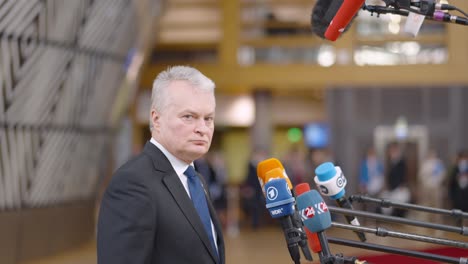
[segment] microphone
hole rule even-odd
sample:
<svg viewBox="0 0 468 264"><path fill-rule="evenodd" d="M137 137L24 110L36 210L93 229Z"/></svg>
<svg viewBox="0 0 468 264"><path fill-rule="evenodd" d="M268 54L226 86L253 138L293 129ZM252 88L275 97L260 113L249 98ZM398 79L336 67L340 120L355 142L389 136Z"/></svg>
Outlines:
<svg viewBox="0 0 468 264"><path fill-rule="evenodd" d="M335 41L345 30L345 29L360 9L364 4L366 0L344 0L338 11L334 17L331 21L324 35L327 40Z"/></svg>
<svg viewBox="0 0 468 264"><path fill-rule="evenodd" d="M322 195L327 196L331 199L335 200L339 207L345 208L353 210L353 208L351 204L345 195L345 188L347 181L342 172L340 167L338 166L335 167L333 163L329 162L325 162L318 166L315 171L316 175L314 178L314 180L319 190ZM357 226L361 225L360 224L357 218L349 215L344 215L348 223ZM366 241L366 237L363 232L355 231L361 241L364 242Z"/></svg>
<svg viewBox="0 0 468 264"><path fill-rule="evenodd" d="M455 6L449 4L437 3L436 0L419 0L415 1L391 0L384 0L388 6L392 6L398 9L403 9L412 12L427 16L428 17L434 16L435 12L442 10L456 10L462 13L467 16L465 12ZM412 6L417 7L417 9L409 8Z"/></svg>
<svg viewBox="0 0 468 264"><path fill-rule="evenodd" d="M318 240L321 248L322 254L323 259L321 260L326 262L325 259L332 257L330 249L325 235L323 231L331 226L331 216L327 206L319 194L316 190L310 190L298 196L296 201L299 212L300 212L301 218L305 226L308 230L317 234Z"/></svg>
<svg viewBox="0 0 468 264"><path fill-rule="evenodd" d="M311 20L312 32L321 38L325 39L325 32L333 18L335 16L343 2L343 0L318 0L314 6L312 12L311 16ZM346 27L345 30L346 31L349 27Z"/></svg>
<svg viewBox="0 0 468 264"><path fill-rule="evenodd" d="M365 261L360 261L355 257L348 258L343 256L342 254L332 255L328 242L328 240L324 232L328 228L332 225L330 213L326 204L320 195L316 190L310 190L298 196L296 202L301 215L301 218L306 228L317 234L318 239L322 252L319 254L320 258L320 263L328 264L339 263L368 263Z"/></svg>
<svg viewBox="0 0 468 264"><path fill-rule="evenodd" d="M307 238L309 243L309 246L312 251L316 253L321 253L322 249L317 233L315 233L311 232L307 227L305 229ZM310 187L308 183L301 183L296 186L295 189L296 194L299 196L306 192L310 191Z"/></svg>
<svg viewBox="0 0 468 264"><path fill-rule="evenodd" d="M295 209L294 204L294 199L285 179L282 178L278 179L272 179L265 183L266 206L272 218L276 218L280 221L285 237L290 255L295 264L300 264L300 254L298 244L301 236L297 236L297 229L293 225L291 217L294 213Z"/></svg>
<svg viewBox="0 0 468 264"><path fill-rule="evenodd" d="M278 159L274 158L270 158L259 163L257 167L257 173L259 180L260 184L265 195L266 195L266 191L264 187L265 183L272 179L284 179L287 183L288 188L291 193L292 197L295 197L292 184L290 180L287 175L283 165ZM306 235L303 229L303 224L300 218L297 210L295 210L291 217L292 223L296 229L296 233L300 238L298 245L300 246L305 258L308 260L312 261L312 255L308 248Z"/></svg>
<svg viewBox="0 0 468 264"><path fill-rule="evenodd" d="M402 6L399 1L397 6L396 3L390 3L386 8L385 6L371 5L364 5L363 9L370 12L371 14L375 13L379 15L382 14L395 14L403 16L409 16L412 12L423 16L428 19L436 21L452 23L463 25L468 25L468 18L466 17L456 16L446 12L440 10L461 10L453 6L445 4L436 4L418 3L412 2L409 4L421 7L421 11L414 10L407 6ZM392 6L393 8L388 7L388 6ZM464 15L465 13L461 11Z"/></svg>
<svg viewBox="0 0 468 264"><path fill-rule="evenodd" d="M265 160L258 163L257 168L257 176L261 186L264 190L264 186L267 181L267 173L270 172L275 169L277 169L281 172L278 174L270 174L271 176L275 175L273 176L280 178L284 178L287 182L289 189L292 190L293 188L292 184L282 164L278 159L274 158L270 158Z"/></svg>
<svg viewBox="0 0 468 264"><path fill-rule="evenodd" d="M456 7L448 4L443 4L437 3L433 0L419 0L421 1L413 2L409 3L410 5L418 7L420 11L415 11L423 16L436 21L447 22L464 25L468 25L468 18L456 16L440 10L460 10ZM416 12L412 9L407 7L406 11L407 10L411 12ZM397 8L401 1L397 1ZM462 12L465 14L467 13ZM412 14L407 14L410 15Z"/></svg>

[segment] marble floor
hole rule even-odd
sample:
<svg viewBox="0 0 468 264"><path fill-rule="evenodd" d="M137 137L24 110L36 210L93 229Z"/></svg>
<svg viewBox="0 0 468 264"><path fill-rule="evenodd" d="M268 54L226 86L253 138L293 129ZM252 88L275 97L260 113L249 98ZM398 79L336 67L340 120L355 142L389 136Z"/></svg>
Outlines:
<svg viewBox="0 0 468 264"><path fill-rule="evenodd" d="M280 264L293 263L289 255L280 227L274 224L255 230L248 228L243 228L236 232L230 231L225 231L226 253L226 262L229 264L246 263L259 263ZM96 264L96 252L95 241L90 241L85 244L67 252L58 255L21 263L22 264ZM378 237L372 234L367 234L368 242L408 249L421 249L431 247L435 245L419 242L401 239L384 237ZM402 226L389 226L378 222L377 226L384 226L395 231L422 234L433 237L443 237L460 241L468 242L468 237L455 234L412 227ZM342 253L346 256L358 256L374 254L382 254L378 252L349 247L330 244L331 250L333 254ZM331 228L325 232L327 236L357 240L356 235L351 231L335 228ZM314 262L307 261L302 257L302 263L320 263L317 254L313 254ZM370 224L366 224L366 226L376 226L376 222L374 225Z"/></svg>

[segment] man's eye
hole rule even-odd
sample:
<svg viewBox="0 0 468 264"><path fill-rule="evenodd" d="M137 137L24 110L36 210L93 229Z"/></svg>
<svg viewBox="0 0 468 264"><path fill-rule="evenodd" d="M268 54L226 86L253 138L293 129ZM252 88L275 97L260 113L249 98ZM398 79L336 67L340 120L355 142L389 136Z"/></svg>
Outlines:
<svg viewBox="0 0 468 264"><path fill-rule="evenodd" d="M206 117L205 120L206 121L212 122L214 119L213 117Z"/></svg>
<svg viewBox="0 0 468 264"><path fill-rule="evenodd" d="M187 120L190 120L194 118L194 116L192 115L184 115L183 118Z"/></svg>

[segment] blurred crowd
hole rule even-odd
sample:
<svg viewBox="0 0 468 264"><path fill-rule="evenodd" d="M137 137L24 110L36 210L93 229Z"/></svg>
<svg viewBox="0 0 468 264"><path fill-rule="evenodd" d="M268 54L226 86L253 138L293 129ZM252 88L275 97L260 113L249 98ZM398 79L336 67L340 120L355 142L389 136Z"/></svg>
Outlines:
<svg viewBox="0 0 468 264"><path fill-rule="evenodd" d="M385 198L394 202L413 203L437 208L450 209L459 209L463 211L468 211L468 150L460 150L450 162L446 163L439 157L437 150L431 148L425 156L417 165L417 169L411 169L411 160L405 155L405 145L395 142L389 144L386 148L384 157L380 158L373 146L369 147L364 155L356 173L359 183L357 192L377 198ZM254 230L274 222L269 215L265 207L265 199L259 183L256 169L259 162L268 158L268 152L262 149L255 149L251 154L245 169L245 177L238 187L238 205L235 209L240 211L238 218L239 224ZM224 227L226 227L228 220L228 179L225 161L220 151L209 152L204 158L195 161L196 168L203 175L209 186L210 194ZM293 147L280 159L293 185L304 182L314 186L313 180L309 172L314 171L317 166L326 161L334 161L328 149L321 149L305 152L298 148ZM382 208L369 204L363 204L363 210L396 216L405 217L408 212L402 209ZM444 221L438 216L428 216L430 221ZM347 177L352 176L347 173Z"/></svg>
<svg viewBox="0 0 468 264"><path fill-rule="evenodd" d="M389 199L396 202L410 203L414 203L435 208L468 210L468 153L465 149L458 152L451 163L445 164L439 156L437 150L430 149L417 168L414 178L412 183L407 157L405 157L404 147L398 143L391 143L387 149L387 160L383 161L379 159L374 148L369 148L360 166L359 179L359 191L374 197L379 197ZM397 216L405 216L406 211L400 210L384 209L383 213L390 214Z"/></svg>
<svg viewBox="0 0 468 264"><path fill-rule="evenodd" d="M411 203L438 208L449 209L459 209L463 211L468 211L468 151L460 150L450 162L444 162L439 156L437 150L431 149L427 152L426 156L416 162L416 168L411 159L407 157L404 144L393 142L386 147L384 157L379 157L374 146L369 147L363 157L356 174L358 181L357 193L368 195L372 197L389 199L394 202ZM265 207L265 199L259 183L256 169L259 162L269 158L267 150L257 149L252 151L245 169L245 177L239 186L234 186L238 192L238 204L235 209L240 211L238 218L239 224L254 230L263 226L274 223ZM226 227L228 197L227 193L228 185L226 165L220 152L211 152L204 159L196 160L195 164L199 171L205 176L208 183L211 196L218 211L222 222ZM307 181L311 186L315 184L309 174L321 163L334 160L328 149L319 149L306 152L298 148L293 147L280 158L293 185ZM401 217L407 216L407 211L402 209L382 208L368 204L363 204L363 210ZM444 221L438 216L427 216L429 221ZM348 181L353 176L347 173Z"/></svg>

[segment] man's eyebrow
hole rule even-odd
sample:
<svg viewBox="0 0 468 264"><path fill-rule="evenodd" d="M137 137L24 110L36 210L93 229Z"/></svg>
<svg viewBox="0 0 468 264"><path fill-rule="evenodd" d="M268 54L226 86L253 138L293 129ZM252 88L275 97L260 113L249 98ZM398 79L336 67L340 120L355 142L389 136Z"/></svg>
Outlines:
<svg viewBox="0 0 468 264"><path fill-rule="evenodd" d="M198 114L194 111L189 109L185 109L180 112L182 114Z"/></svg>

